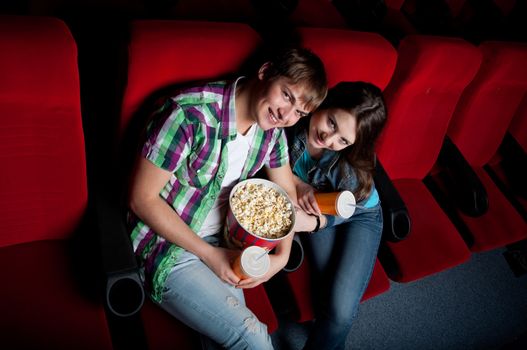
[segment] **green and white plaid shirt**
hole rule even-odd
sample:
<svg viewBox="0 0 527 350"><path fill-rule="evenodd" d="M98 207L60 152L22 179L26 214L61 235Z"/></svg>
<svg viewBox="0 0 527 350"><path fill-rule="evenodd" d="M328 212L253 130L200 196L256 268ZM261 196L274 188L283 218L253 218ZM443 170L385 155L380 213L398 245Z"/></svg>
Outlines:
<svg viewBox="0 0 527 350"><path fill-rule="evenodd" d="M198 232L219 194L223 178L228 167L227 143L235 139L237 133L235 119L235 100L236 82L230 84L220 81L183 90L177 95L168 99L149 125L147 132L147 139L142 150L142 155L158 167L170 171L173 175L160 194L194 232ZM183 249L169 242L154 232L132 213L131 218L132 230L131 237L135 252L143 262L148 285L151 281L152 297L157 301L161 301L161 292L167 277ZM252 176L265 165L272 168L280 167L288 163L288 154L286 138L282 129L273 129L264 131L258 127L239 181Z"/></svg>

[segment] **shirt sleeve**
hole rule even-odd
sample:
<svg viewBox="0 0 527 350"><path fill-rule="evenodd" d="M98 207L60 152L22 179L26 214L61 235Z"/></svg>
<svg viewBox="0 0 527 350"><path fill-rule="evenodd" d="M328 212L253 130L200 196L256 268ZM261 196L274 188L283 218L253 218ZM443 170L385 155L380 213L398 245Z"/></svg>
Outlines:
<svg viewBox="0 0 527 350"><path fill-rule="evenodd" d="M270 168L277 168L286 165L289 161L288 149L287 140L285 133L286 132L282 129L277 130L277 135L275 143L272 148L267 161L266 166Z"/></svg>
<svg viewBox="0 0 527 350"><path fill-rule="evenodd" d="M189 122L180 106L171 102L168 106L164 106L153 118L147 130L146 141L141 151L142 156L149 160L158 167L174 173L188 156L190 152L194 133L193 125Z"/></svg>

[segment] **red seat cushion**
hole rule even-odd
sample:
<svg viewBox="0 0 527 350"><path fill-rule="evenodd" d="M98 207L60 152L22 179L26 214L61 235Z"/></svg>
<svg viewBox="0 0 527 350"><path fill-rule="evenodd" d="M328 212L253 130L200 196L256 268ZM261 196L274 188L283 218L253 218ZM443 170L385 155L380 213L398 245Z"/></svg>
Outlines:
<svg viewBox="0 0 527 350"><path fill-rule="evenodd" d="M198 334L149 300L148 298L141 309L141 314L148 349L153 350L171 349L175 348L183 350L190 350L200 348L200 340Z"/></svg>
<svg viewBox="0 0 527 350"><path fill-rule="evenodd" d="M3 282L0 291L1 314L0 321L0 342L5 349L38 349L43 347L51 349L112 349L111 340L106 324L104 311L100 304L90 299L75 281L83 278L71 263L72 251L65 241L41 241L0 248L0 265L5 267L2 274Z"/></svg>
<svg viewBox="0 0 527 350"><path fill-rule="evenodd" d="M401 179L393 182L405 202L412 221L412 228L410 233L404 241L394 243L386 242L397 264L397 273L389 277L400 282L409 282L460 264L468 260L470 256L470 252L453 224L439 206L431 194L422 182L418 180L407 180Z"/></svg>

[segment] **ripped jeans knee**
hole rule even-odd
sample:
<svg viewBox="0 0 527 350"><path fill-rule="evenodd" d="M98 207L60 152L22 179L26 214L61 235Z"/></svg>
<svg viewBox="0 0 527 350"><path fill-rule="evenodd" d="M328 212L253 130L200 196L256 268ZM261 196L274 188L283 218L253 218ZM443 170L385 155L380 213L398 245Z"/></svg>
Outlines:
<svg viewBox="0 0 527 350"><path fill-rule="evenodd" d="M272 343L265 324L259 321L252 311L247 308L245 304L243 290L235 288L223 282L204 264L199 259L190 261L180 268L173 270L167 278L160 306L182 322L226 349L273 349Z"/></svg>

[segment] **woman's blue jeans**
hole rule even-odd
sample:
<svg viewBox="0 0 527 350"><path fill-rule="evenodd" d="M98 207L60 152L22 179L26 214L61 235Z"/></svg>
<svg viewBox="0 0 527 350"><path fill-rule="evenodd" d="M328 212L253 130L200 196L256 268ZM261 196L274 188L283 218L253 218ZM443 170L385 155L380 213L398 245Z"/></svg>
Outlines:
<svg viewBox="0 0 527 350"><path fill-rule="evenodd" d="M196 256L189 252L185 251L180 258L177 265L171 272L166 282L162 297L161 307L175 317L187 325L208 338L204 343L207 347L216 348L218 344L227 349L273 349L271 339L267 331L267 326L259 321L255 315L245 306L243 291L224 282ZM204 238L211 244L217 245L218 241L216 236Z"/></svg>
<svg viewBox="0 0 527 350"><path fill-rule="evenodd" d="M382 232L382 211L379 205L369 209L358 209L352 217L346 220L339 219L338 225L325 228L316 233L306 235L302 237L312 269L312 279L316 304L316 318L304 349L339 349L344 348L345 342L362 297L368 285L375 263Z"/></svg>

